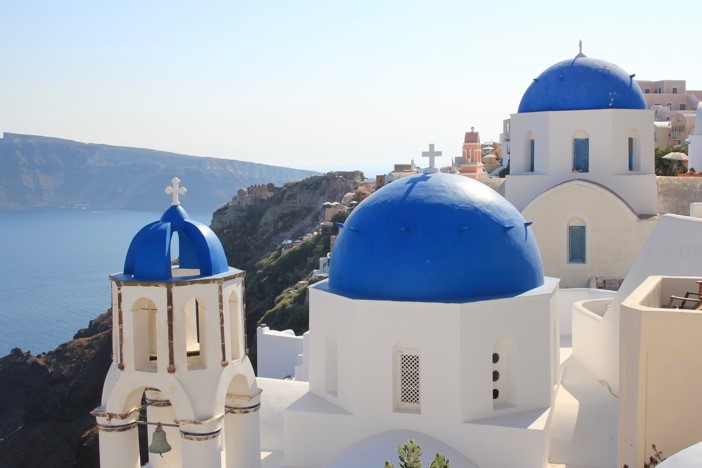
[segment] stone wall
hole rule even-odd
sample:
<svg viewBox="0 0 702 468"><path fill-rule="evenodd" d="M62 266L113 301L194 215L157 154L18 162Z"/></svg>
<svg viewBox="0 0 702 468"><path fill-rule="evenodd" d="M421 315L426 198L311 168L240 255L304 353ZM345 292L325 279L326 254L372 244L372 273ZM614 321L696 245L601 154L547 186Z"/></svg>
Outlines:
<svg viewBox="0 0 702 468"><path fill-rule="evenodd" d="M658 187L658 213L670 213L684 215L689 215L689 208L691 203L696 202L702 202L702 177L657 177Z"/></svg>

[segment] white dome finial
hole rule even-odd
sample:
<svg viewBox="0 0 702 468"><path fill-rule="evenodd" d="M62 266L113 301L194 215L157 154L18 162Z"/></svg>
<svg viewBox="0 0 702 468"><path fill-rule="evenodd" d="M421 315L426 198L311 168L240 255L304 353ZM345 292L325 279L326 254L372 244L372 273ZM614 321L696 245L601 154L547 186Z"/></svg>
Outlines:
<svg viewBox="0 0 702 468"><path fill-rule="evenodd" d="M178 177L174 177L171 181L172 185L165 188L165 193L173 196L172 205L176 205L176 206L180 205L179 198L178 200L179 195L184 195L188 190L184 187L179 187L180 180Z"/></svg>

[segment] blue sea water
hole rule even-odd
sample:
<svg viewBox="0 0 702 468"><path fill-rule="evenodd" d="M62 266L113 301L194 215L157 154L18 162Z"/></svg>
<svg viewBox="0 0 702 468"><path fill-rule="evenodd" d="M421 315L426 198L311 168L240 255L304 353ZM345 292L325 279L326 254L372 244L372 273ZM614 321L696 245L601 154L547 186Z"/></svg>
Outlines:
<svg viewBox="0 0 702 468"><path fill-rule="evenodd" d="M60 344L71 339L78 330L87 326L89 321L108 309L111 303L109 274L121 272L129 243L141 227L160 218L162 213L141 211L82 210L78 209L50 210L0 211L0 356L4 356L13 348L17 347L35 354L51 350ZM212 214L189 213L191 218L209 225Z"/></svg>

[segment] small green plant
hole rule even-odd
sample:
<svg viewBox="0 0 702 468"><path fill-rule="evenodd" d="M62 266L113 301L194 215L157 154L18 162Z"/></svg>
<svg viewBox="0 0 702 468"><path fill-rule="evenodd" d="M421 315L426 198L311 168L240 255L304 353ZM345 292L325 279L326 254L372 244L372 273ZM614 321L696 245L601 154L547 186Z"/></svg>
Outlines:
<svg viewBox="0 0 702 468"><path fill-rule="evenodd" d="M644 468L652 468L658 465L658 464L666 459L663 455L663 452L658 450L654 444L652 444L652 448L654 453L655 454L649 457L649 462L644 464Z"/></svg>
<svg viewBox="0 0 702 468"><path fill-rule="evenodd" d="M421 468L422 464L420 459L422 452L422 448L411 439L406 444L396 446L400 462L399 468ZM450 461L444 456L437 453L429 468L450 468ZM394 465L390 462L386 460L384 468L394 468Z"/></svg>

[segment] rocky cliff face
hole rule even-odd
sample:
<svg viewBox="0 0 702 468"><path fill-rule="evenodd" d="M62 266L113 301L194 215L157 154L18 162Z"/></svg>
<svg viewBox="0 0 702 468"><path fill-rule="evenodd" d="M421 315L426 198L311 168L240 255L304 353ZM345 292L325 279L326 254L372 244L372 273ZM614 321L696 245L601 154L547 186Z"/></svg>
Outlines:
<svg viewBox="0 0 702 468"><path fill-rule="evenodd" d="M258 261L267 252L277 247L284 239L295 239L318 228L322 213L322 203L340 201L344 195L355 190L363 179L363 173L356 172L331 172L324 175L310 177L299 182L287 184L271 198L254 200L249 204L238 204L236 199L218 209L213 216L211 227L219 237L224 247L230 265L250 272Z"/></svg>
<svg viewBox="0 0 702 468"><path fill-rule="evenodd" d="M160 210L163 203L163 190L173 176L178 176L188 189L187 206L192 211L212 211L226 201L241 187L270 182L280 185L316 174L312 171L292 169L232 160L197 157L144 149L82 143L62 139L5 133L0 142L0 209L21 209L43 207L76 207L124 209Z"/></svg>
<svg viewBox="0 0 702 468"><path fill-rule="evenodd" d="M99 466L95 420L88 412L99 406L104 379L111 362L111 313L107 312L91 322L89 327L78 332L73 340L60 346L53 351L35 356L15 348L9 355L0 359L0 465L7 468L32 466L51 467L95 467Z"/></svg>

